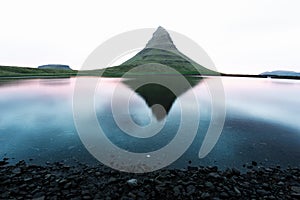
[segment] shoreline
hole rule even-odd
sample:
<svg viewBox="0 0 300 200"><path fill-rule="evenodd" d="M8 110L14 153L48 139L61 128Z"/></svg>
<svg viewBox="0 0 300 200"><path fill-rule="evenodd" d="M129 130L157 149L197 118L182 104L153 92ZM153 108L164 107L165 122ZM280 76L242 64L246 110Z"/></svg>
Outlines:
<svg viewBox="0 0 300 200"><path fill-rule="evenodd" d="M216 166L202 167L189 167L186 169L162 169L151 173L137 174L121 172L102 165L93 166L89 166L85 164L79 164L76 166L70 166L61 162L48 163L44 166L29 164L23 160L13 165L8 165L8 159L6 158L0 161L0 199L57 199L156 199L160 198L169 199L255 199L300 199L300 168L292 168L282 169L278 166L269 168L258 166L256 162L252 163L253 167L245 172L242 172L235 168L220 170Z"/></svg>
<svg viewBox="0 0 300 200"><path fill-rule="evenodd" d="M60 75L28 75L8 76L1 76L0 74L0 80L7 80L12 79L10 80L35 79L49 79L64 78L85 77L89 77L110 78L122 78L122 76L101 76L94 74L62 74ZM280 80L300 80L300 77L286 76L276 76L256 75L246 75L232 74L212 75L204 75L188 74L182 75L187 78L192 77L204 78L207 77L211 77L228 78L226 77L235 78L251 78L264 79L269 80L267 79ZM166 76L171 75L169 76L174 76L174 74L135 74L130 76L134 77L133 78L145 76Z"/></svg>

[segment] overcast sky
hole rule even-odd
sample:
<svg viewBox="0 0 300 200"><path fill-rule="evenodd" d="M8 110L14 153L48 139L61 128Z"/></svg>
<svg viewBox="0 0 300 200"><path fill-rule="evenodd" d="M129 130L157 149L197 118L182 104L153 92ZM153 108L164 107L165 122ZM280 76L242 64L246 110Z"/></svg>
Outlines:
<svg viewBox="0 0 300 200"><path fill-rule="evenodd" d="M43 64L54 63L67 64L76 69L80 68L87 56L98 46L109 38L126 31L141 28L155 28L160 25L167 29L175 31L185 35L199 44L208 54L214 62L217 69L222 72L229 73L246 73L250 74L279 69L300 71L300 0L210 0L202 1L198 0L192 1L158 0L144 1L140 0L80 1L31 0L21 1L8 0L0 2L0 65L25 66L36 67Z"/></svg>

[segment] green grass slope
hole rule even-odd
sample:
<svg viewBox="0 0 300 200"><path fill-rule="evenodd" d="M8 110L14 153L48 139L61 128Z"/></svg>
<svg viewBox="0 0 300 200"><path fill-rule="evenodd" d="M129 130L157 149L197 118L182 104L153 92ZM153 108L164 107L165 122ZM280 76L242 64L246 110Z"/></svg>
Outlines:
<svg viewBox="0 0 300 200"><path fill-rule="evenodd" d="M78 74L76 70L69 70L49 69L42 69L25 67L5 66L0 66L0 77L22 77L41 76L70 76Z"/></svg>
<svg viewBox="0 0 300 200"><path fill-rule="evenodd" d="M156 63L165 65L174 69L178 72L183 75L218 75L219 73L208 69L198 64L184 55L178 51L168 51L159 49L151 48L145 48L134 56L134 57L128 60L119 66L112 67L104 69L103 76L121 76L125 73L137 66L141 65L146 64ZM149 70L139 72L139 74L131 74L134 75L160 74L169 74L169 71L163 71L159 66L155 67L155 64L149 68Z"/></svg>

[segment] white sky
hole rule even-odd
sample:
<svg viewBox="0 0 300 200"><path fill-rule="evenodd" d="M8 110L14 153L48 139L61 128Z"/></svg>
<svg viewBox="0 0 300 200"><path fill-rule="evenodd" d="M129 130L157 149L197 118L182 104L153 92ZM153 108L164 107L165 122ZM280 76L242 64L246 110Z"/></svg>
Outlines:
<svg viewBox="0 0 300 200"><path fill-rule="evenodd" d="M0 65L26 66L35 67L39 65L53 63L67 64L76 69L80 68L87 56L99 45L111 37L123 32L139 28L155 28L159 26L184 34L199 44L211 57L219 71L227 73L260 73L265 71L278 69L300 71L300 0L294 0L194 0L179 1L171 0L154 0L148 1L136 0L84 1L28 0L24 1L8 0L0 0Z"/></svg>

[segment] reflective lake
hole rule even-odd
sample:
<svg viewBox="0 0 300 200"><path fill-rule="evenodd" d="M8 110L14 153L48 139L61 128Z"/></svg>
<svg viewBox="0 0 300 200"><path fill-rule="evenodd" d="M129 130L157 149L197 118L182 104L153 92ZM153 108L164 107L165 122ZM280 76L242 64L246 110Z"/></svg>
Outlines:
<svg viewBox="0 0 300 200"><path fill-rule="evenodd" d="M222 78L225 99L214 99L213 95L208 86L216 81L215 77L196 78L187 79L192 87L187 89L181 85L176 95L167 88L154 84L149 84L139 88L137 79L102 78L94 92L93 100L93 106L97 120L109 140L120 148L133 152L150 152L162 148L173 140L181 123L192 124L186 126L185 132L187 139L192 133L194 128L193 123L197 123L196 135L191 144L181 157L169 167L181 168L190 165L216 165L221 168L234 167L240 168L245 164L255 161L262 165L271 166L279 164L284 167L289 166L300 166L300 80L287 80L244 78ZM42 164L46 162L63 161L71 163L78 161L90 164L99 163L86 149L81 140L75 125L74 116L73 98L76 78L65 78L63 79L0 79L0 157L16 158L10 162L33 159L31 163ZM203 142L212 119L212 113L222 116L222 110L212 109L213 101L219 101L225 105L225 122L220 136L211 150L204 158L199 159L198 154ZM141 127L147 127L151 123L153 132L136 131ZM195 96L196 102L188 98L191 94ZM194 115L199 111L200 118L195 120ZM126 133L126 130L134 133L136 137ZM84 108L86 102L82 102L80 107ZM89 121L82 122L88 127ZM132 121L137 126L131 126ZM219 125L212 123L212 127ZM92 80L98 78L88 77ZM101 148L101 140L98 144Z"/></svg>

